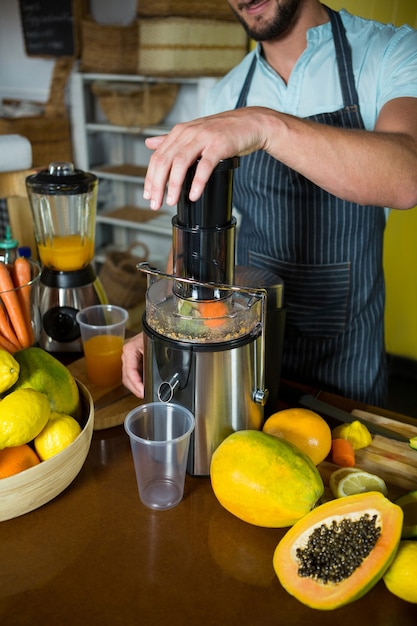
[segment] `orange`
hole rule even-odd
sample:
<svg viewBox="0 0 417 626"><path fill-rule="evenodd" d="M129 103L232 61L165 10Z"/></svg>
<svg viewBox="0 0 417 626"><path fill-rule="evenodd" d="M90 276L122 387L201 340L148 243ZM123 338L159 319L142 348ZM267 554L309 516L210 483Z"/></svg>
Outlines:
<svg viewBox="0 0 417 626"><path fill-rule="evenodd" d="M325 420L318 414L310 410L302 408L292 408L280 411L273 414L266 420L262 430L266 433L281 438L295 445L307 455L317 465L323 461L330 452L332 443L331 429Z"/></svg>
<svg viewBox="0 0 417 626"><path fill-rule="evenodd" d="M40 459L34 451L29 445L25 444L20 446L5 448L0 451L0 479L8 477L27 469L40 463Z"/></svg>

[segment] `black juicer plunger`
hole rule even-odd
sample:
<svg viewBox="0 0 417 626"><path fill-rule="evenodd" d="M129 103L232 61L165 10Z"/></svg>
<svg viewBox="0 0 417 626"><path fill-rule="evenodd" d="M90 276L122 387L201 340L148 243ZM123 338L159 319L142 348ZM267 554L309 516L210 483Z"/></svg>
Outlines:
<svg viewBox="0 0 417 626"><path fill-rule="evenodd" d="M200 198L194 202L190 201L189 194L197 163L188 170L182 189L177 209L177 216L173 218L173 265L175 274L180 277L192 279L199 282L230 285L234 284L235 246L235 229L236 221L232 214L232 190L233 170L239 165L238 157L221 161L215 169ZM174 291L179 297L197 300L222 299L228 294L196 284L188 284L177 282Z"/></svg>

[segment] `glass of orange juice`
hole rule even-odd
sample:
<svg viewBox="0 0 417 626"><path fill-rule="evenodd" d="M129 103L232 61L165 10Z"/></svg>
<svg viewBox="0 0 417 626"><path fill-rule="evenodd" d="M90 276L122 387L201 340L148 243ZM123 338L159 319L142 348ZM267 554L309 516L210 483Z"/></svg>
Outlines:
<svg viewBox="0 0 417 626"><path fill-rule="evenodd" d="M126 325L128 318L128 312L122 307L106 304L101 304L88 307L78 312L76 318L80 328L88 379L94 384L100 386L114 386L120 384L122 380L122 352L124 341Z"/></svg>

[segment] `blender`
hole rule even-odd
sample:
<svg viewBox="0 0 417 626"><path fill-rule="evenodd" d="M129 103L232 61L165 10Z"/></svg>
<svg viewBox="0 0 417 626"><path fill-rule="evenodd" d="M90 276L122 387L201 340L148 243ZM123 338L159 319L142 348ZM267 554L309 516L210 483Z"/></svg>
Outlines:
<svg viewBox="0 0 417 626"><path fill-rule="evenodd" d="M212 454L219 444L232 432L243 429L261 429L264 418L264 408L269 394L265 386L265 328L267 305L267 289L235 284L235 239L236 221L232 214L232 193L233 171L238 165L238 158L231 158L220 162L213 172L200 199L194 203L189 200L189 191L197 163L190 168L185 179L177 209L177 215L173 217L173 275L164 273L143 263L138 267L149 275L145 312L143 318L144 344L144 369L145 401L173 402L185 406L195 415L195 428L191 438L187 468L188 474L205 476L209 474Z"/></svg>
<svg viewBox="0 0 417 626"><path fill-rule="evenodd" d="M95 223L98 181L96 176L74 168L73 163L51 163L48 168L26 178L26 185L34 221L35 238L42 267L40 279L40 304L42 323L39 345L46 350L52 352L83 352L79 326L76 320L76 313L87 306L106 302L106 296L91 264L94 256Z"/></svg>

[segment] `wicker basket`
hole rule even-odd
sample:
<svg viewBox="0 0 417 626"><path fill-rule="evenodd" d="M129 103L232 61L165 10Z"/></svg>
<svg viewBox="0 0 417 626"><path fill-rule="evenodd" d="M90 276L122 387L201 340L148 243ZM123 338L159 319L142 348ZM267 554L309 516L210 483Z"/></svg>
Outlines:
<svg viewBox="0 0 417 626"><path fill-rule="evenodd" d="M126 251L114 251L108 252L99 273L99 278L105 291L110 304L116 304L125 308L133 307L145 299L145 295L147 286L147 275L137 269L137 264L144 261L148 258L149 251L146 245L138 241L134 241ZM140 247L143 252L141 257L135 255L131 252Z"/></svg>
<svg viewBox="0 0 417 626"><path fill-rule="evenodd" d="M138 34L138 24L137 20L126 26L103 24L96 23L92 18L85 18L81 24L81 39L82 43L81 60L81 71L88 72L126 74L137 74Z"/></svg>
<svg viewBox="0 0 417 626"><path fill-rule="evenodd" d="M159 76L222 76L242 60L248 49L248 39L240 24L224 20L192 19L177 17L168 17L164 18L146 18L139 21L139 55L138 70L140 74Z"/></svg>
<svg viewBox="0 0 417 626"><path fill-rule="evenodd" d="M207 0L204 2L193 2L189 0L138 0L137 5L137 15L140 17L164 17L175 16L230 20L235 21L236 19L228 4L225 0Z"/></svg>
<svg viewBox="0 0 417 626"><path fill-rule="evenodd" d="M160 123L172 108L178 93L178 84L141 84L115 83L98 81L92 84L92 91L98 98L100 108L109 122L114 125L144 127Z"/></svg>

